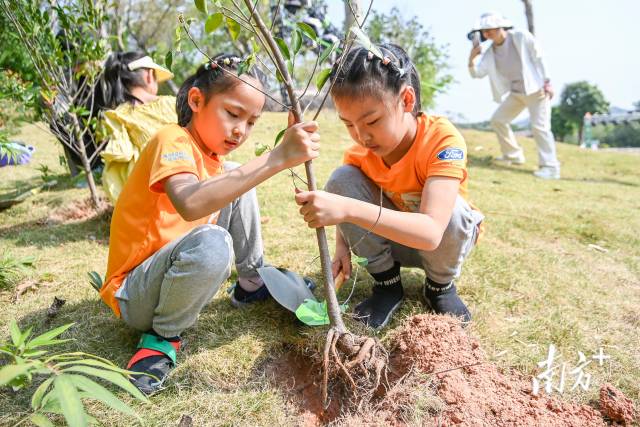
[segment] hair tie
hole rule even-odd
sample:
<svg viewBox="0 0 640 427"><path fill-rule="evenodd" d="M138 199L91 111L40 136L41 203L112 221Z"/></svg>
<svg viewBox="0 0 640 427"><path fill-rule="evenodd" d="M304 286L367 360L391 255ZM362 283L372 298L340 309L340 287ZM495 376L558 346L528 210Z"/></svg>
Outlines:
<svg viewBox="0 0 640 427"><path fill-rule="evenodd" d="M386 66L387 65L390 63L391 63L391 59L387 56L384 56L382 59L382 64Z"/></svg>

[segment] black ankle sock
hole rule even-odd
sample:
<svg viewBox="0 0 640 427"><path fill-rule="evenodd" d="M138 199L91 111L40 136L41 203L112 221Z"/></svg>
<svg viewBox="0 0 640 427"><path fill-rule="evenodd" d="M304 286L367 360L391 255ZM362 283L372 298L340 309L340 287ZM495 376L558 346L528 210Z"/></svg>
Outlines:
<svg viewBox="0 0 640 427"><path fill-rule="evenodd" d="M462 320L465 324L471 320L471 314L464 303L457 294L457 290L453 281L445 284L441 284L433 281L427 277L423 292L427 303L436 314L449 314L458 317L462 317Z"/></svg>
<svg viewBox="0 0 640 427"><path fill-rule="evenodd" d="M400 267L401 267L400 263L396 262L390 269L383 272L375 273L370 273L375 281L374 286L388 286L399 285L401 288L401 284Z"/></svg>
<svg viewBox="0 0 640 427"><path fill-rule="evenodd" d="M157 333L155 330L152 329L147 332L147 333L162 338L167 341L172 342L178 342L181 340L180 336L166 337L163 336Z"/></svg>

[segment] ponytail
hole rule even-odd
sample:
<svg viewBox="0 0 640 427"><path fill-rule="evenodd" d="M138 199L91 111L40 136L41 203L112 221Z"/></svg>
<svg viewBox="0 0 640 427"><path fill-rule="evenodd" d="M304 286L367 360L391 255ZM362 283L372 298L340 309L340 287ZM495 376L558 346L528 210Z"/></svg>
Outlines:
<svg viewBox="0 0 640 427"><path fill-rule="evenodd" d="M131 90L136 87L144 87L145 85L142 69L131 71L128 66L131 62L146 56L144 52L115 52L110 55L105 63L103 75L100 84L102 94L103 108L108 109L112 109L126 102L135 103L138 99L131 94Z"/></svg>

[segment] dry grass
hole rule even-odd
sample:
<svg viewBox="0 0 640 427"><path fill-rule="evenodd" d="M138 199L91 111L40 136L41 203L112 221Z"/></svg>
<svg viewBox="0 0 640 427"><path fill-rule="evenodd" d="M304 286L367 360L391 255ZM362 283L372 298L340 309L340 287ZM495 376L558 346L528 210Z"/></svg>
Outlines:
<svg viewBox="0 0 640 427"><path fill-rule="evenodd" d="M559 156L564 165L563 180L549 183L532 177L536 155L532 140L523 140L530 163L520 167L498 167L489 160L498 150L493 134L473 131L465 132L470 156L470 193L474 202L486 215L487 233L466 264L458 287L471 308L475 321L469 331L479 336L485 350L502 366L533 374L537 362L545 358L549 343L556 343L566 362L576 363L578 350L590 354L602 346L614 361L603 368L588 366L593 377L591 390L567 396L585 401L596 397L597 384L608 381L618 386L638 404L640 400L640 321L636 310L640 303L640 187L639 156L584 151L560 143ZM0 290L2 335L6 336L9 319L16 318L22 327L33 324L39 332L45 328L46 310L55 295L68 300L51 326L76 321L68 336L77 339L66 348L94 353L124 365L134 348L137 334L115 319L88 283L86 272L94 269L103 274L106 266L109 213L78 220L46 221L49 216L85 198L88 193L66 181L58 159L60 152L52 137L33 125L26 125L16 138L38 147L32 165L0 169L0 192L39 183L38 163L48 164L61 185L0 213L0 246L18 257L36 256L36 268L26 273L24 280L39 284L15 301L15 289ZM270 303L239 312L230 306L227 294L221 291L203 312L197 325L185 333L187 344L168 389L154 398L151 405L136 406L148 425L177 425L182 414L192 415L195 425L282 425L295 423L295 415L279 391L272 387L259 371L262 361L283 348L283 344L299 342L306 330L295 323L293 316ZM270 218L263 228L268 261L318 278L320 268L316 256L315 235L297 215L291 179L283 173L259 187L262 215ZM340 162L341 152L349 144L347 135L333 114L327 113L321 120L324 146L321 159L315 163L320 185ZM418 297L423 275L419 270L404 270L403 278L409 298L389 328L380 334L384 341L403 318L425 310ZM230 157L238 162L251 158L255 141L269 142L286 121L286 116L268 112L260 122L250 141ZM28 410L28 391L13 395L4 389L0 390L0 426L12 423ZM94 412L104 425L128 425L133 423L96 404ZM363 274L351 305L366 296L369 278ZM342 288L339 299L345 299L350 289L350 283ZM589 248L592 243L608 249L606 254Z"/></svg>

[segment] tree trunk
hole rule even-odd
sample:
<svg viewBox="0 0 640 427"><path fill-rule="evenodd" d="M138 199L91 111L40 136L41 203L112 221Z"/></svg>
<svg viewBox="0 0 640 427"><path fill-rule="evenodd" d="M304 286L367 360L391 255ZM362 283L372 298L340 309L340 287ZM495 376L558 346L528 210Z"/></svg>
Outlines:
<svg viewBox="0 0 640 427"><path fill-rule="evenodd" d="M531 34L535 34L534 21L532 4L532 0L522 0L524 4L525 10L526 20L527 18L528 29Z"/></svg>
<svg viewBox="0 0 640 427"><path fill-rule="evenodd" d="M330 320L330 326L342 334L347 331L342 318L336 294L331 265L331 261L326 234L324 226L316 229L321 265L325 281L325 295L327 303L327 309ZM291 110L297 123L302 122L302 112L299 101L294 91L293 82L279 49L274 39L258 13L254 10L253 18L259 31L264 37L275 57L278 69L281 71L288 96L291 102ZM305 168L309 191L315 191L317 187L312 162L308 160L305 164ZM247 7L252 10L252 4L251 0L244 0Z"/></svg>
<svg viewBox="0 0 640 427"><path fill-rule="evenodd" d="M77 144L78 153L80 157L86 176L87 181L91 196L93 208L97 211L100 207L100 202L97 190L93 176L90 163L87 154L79 122L76 116L73 114L71 115L73 122L73 134Z"/></svg>
<svg viewBox="0 0 640 427"><path fill-rule="evenodd" d="M344 34L347 34L349 30L356 21L356 16L359 24L362 18L362 9L360 0L344 0L345 13L344 30Z"/></svg>

